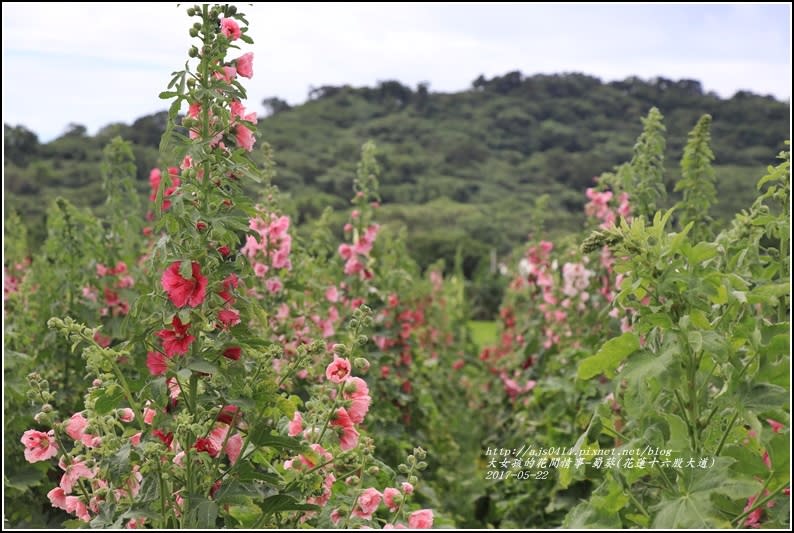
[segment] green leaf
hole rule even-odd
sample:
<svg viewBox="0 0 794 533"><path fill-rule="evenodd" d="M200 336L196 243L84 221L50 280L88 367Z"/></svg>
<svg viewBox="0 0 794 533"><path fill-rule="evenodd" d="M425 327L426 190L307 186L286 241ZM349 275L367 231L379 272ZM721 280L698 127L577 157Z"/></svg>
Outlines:
<svg viewBox="0 0 794 533"><path fill-rule="evenodd" d="M215 529L218 512L218 506L216 502L207 499L199 495L194 494L190 496L191 509L189 515L193 524L199 529Z"/></svg>
<svg viewBox="0 0 794 533"><path fill-rule="evenodd" d="M604 344L595 355L584 359L580 362L577 373L578 379L590 379L603 373L609 377L613 377L615 371L622 361L634 352L640 348L639 339L634 333L628 332L616 338L611 339Z"/></svg>
<svg viewBox="0 0 794 533"><path fill-rule="evenodd" d="M121 406L124 399L124 391L117 385L113 384L104 389L96 399L94 408L97 413L101 415L107 414L113 410Z"/></svg>
<svg viewBox="0 0 794 533"><path fill-rule="evenodd" d="M790 283L786 282L787 283L770 284L759 286L750 291L748 295L748 302L752 304L761 303L765 303L773 306L778 304L779 300L783 297L790 294Z"/></svg>
<svg viewBox="0 0 794 533"><path fill-rule="evenodd" d="M178 93L177 92L169 91L164 91L160 93L159 94L159 98L162 99L169 99L174 97L178 95Z"/></svg>
<svg viewBox="0 0 794 533"><path fill-rule="evenodd" d="M252 527L263 513L262 509L253 503L250 499L245 504L231 505L228 510L229 514L234 518L239 521L241 526L245 528L249 528Z"/></svg>
<svg viewBox="0 0 794 533"><path fill-rule="evenodd" d="M789 394L786 388L768 383L759 383L751 385L744 384L740 387L742 399L741 404L745 409L758 413L768 410L776 409L780 409L788 405Z"/></svg>
<svg viewBox="0 0 794 533"><path fill-rule="evenodd" d="M290 511L319 511L320 507L309 504L301 504L293 497L283 494L279 494L264 499L260 504L261 511L265 514L272 514L277 512Z"/></svg>
<svg viewBox="0 0 794 533"><path fill-rule="evenodd" d="M281 450L297 450L301 448L300 442L294 438L281 435L272 435L270 427L262 427L260 428L255 428L251 431L250 442L256 446L261 446L270 447Z"/></svg>
<svg viewBox="0 0 794 533"><path fill-rule="evenodd" d="M214 374L218 372L218 367L215 365L205 360L201 359L191 359L186 366L187 368L196 372L207 374Z"/></svg>
<svg viewBox="0 0 794 533"><path fill-rule="evenodd" d="M718 252L717 245L712 243L701 242L687 250L686 255L691 264L699 264L716 256Z"/></svg>

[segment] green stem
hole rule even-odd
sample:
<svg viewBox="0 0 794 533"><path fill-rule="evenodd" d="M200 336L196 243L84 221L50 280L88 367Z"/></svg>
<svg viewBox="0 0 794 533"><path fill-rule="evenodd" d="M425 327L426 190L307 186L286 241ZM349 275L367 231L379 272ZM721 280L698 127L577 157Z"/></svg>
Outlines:
<svg viewBox="0 0 794 533"><path fill-rule="evenodd" d="M775 490L762 499L759 499L760 495L764 492L773 478L774 472L771 472L764 485L756 496L754 503L751 507L732 520L732 523L739 523L757 509L765 504L773 498L786 487L786 484L782 484Z"/></svg>
<svg viewBox="0 0 794 533"><path fill-rule="evenodd" d="M335 415L337 406L342 395L344 385L344 381L338 385L336 397L334 398L334 402L329 415L327 418L319 436L315 442L320 443L326 431L330 421Z"/></svg>
<svg viewBox="0 0 794 533"><path fill-rule="evenodd" d="M715 457L720 455L722 449L726 441L731 430L739 415L739 411L737 410L732 418L729 423L722 437L714 454Z"/></svg>

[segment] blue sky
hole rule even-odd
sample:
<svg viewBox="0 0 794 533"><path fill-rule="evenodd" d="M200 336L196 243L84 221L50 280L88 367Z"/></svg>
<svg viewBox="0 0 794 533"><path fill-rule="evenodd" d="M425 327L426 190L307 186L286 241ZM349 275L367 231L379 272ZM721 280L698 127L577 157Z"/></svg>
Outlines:
<svg viewBox="0 0 794 533"><path fill-rule="evenodd" d="M373 85L380 80L396 79L410 86L428 80L433 91L462 91L479 75L493 76L517 69L525 73L584 72L609 81L630 76L699 79L705 88L728 98L739 89L791 99L791 12L789 4L769 5L745 4L717 5L676 4L606 5L580 4L467 5L439 4L260 4L240 6L252 24L255 78L248 83L250 107L260 110L263 97L278 96L294 104L305 100L310 85ZM90 133L111 122L127 122L163 108L156 95L168 85L169 73L184 64L189 43L189 18L174 4L2 4L3 53L3 122L28 126L46 141L60 134L71 121L88 126Z"/></svg>

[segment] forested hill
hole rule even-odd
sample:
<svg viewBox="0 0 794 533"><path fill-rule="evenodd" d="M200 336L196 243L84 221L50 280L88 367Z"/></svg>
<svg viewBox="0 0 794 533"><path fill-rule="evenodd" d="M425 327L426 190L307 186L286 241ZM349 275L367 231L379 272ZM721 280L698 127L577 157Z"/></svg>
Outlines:
<svg viewBox="0 0 794 533"><path fill-rule="evenodd" d="M687 134L704 112L713 115L712 134L719 200L714 214L725 218L751 202L755 183L766 165L773 162L789 133L789 104L743 91L726 100L703 91L699 81L658 79L647 81L634 78L609 83L581 74L523 76L519 71L489 79L479 77L466 92L436 94L424 83L413 89L395 81L384 81L374 88L324 87L312 89L307 103L292 108L277 97L263 100L268 117L259 121L259 138L273 145L279 173L274 183L291 194L299 222L316 217L327 206L347 208L361 144L370 138L377 142L381 167L382 220L408 225L411 249L424 265L437 257L451 258L459 244L464 243L468 271L495 246L501 251L520 243L544 221L547 229L562 230L579 227L585 188L593 184L593 177L629 159L634 141L641 130L640 118L654 105L664 114L667 131L667 181L674 182L679 174L678 163ZM131 126L115 122L91 137L77 123L54 141L41 145L34 134L22 126L4 125L6 209L19 209L35 239L43 235L44 212L50 199L62 194L79 205L102 206L101 171L102 147L117 134L134 143L141 194L147 191L149 169L158 163L157 149L166 118L165 112L139 118ZM548 206L541 210L533 208L542 194L549 194Z"/></svg>

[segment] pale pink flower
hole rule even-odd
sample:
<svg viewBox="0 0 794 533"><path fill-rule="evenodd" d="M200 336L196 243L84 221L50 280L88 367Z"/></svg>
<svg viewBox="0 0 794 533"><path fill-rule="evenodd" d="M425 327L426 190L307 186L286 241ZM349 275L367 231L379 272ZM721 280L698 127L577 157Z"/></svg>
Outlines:
<svg viewBox="0 0 794 533"><path fill-rule="evenodd" d="M405 494L409 495L413 494L414 490L414 488L412 484L407 482L402 482L401 485L402 490Z"/></svg>
<svg viewBox="0 0 794 533"><path fill-rule="evenodd" d="M333 383L337 384L341 383L350 375L351 369L351 365L349 359L340 358L335 355L333 361L326 367L326 378Z"/></svg>
<svg viewBox="0 0 794 533"><path fill-rule="evenodd" d="M291 437L295 437L299 435L303 430L303 421L302 414L296 410L293 417L288 426L288 435Z"/></svg>
<svg viewBox="0 0 794 533"><path fill-rule="evenodd" d="M237 70L238 75L251 79L253 75L253 52L249 52L244 54L235 61Z"/></svg>
<svg viewBox="0 0 794 533"><path fill-rule="evenodd" d="M240 28L236 21L230 18L223 18L221 21L221 32L228 40L233 41L240 38L241 34Z"/></svg>
<svg viewBox="0 0 794 533"><path fill-rule="evenodd" d="M398 489L389 487L383 490L384 503L388 506L391 512L396 512L402 500L402 494Z"/></svg>
<svg viewBox="0 0 794 533"><path fill-rule="evenodd" d="M66 496L65 501L65 508L66 512L77 515L76 516L85 522L90 522L91 518L88 512L88 510L84 502L78 496Z"/></svg>
<svg viewBox="0 0 794 533"><path fill-rule="evenodd" d="M24 432L21 441L25 445L24 455L26 460L30 463L47 460L58 454L58 449L53 429L46 433L34 430L28 430Z"/></svg>
<svg viewBox="0 0 794 533"><path fill-rule="evenodd" d="M411 529L427 529L432 528L433 522L433 512L429 509L423 509L414 512L409 516L408 525Z"/></svg>
<svg viewBox="0 0 794 533"><path fill-rule="evenodd" d="M52 506L66 511L66 495L64 491L61 487L55 487L47 494Z"/></svg>
<svg viewBox="0 0 794 533"><path fill-rule="evenodd" d="M326 289L325 294L326 300L332 303L335 303L339 301L339 295L338 290L336 286L331 286Z"/></svg>
<svg viewBox="0 0 794 533"><path fill-rule="evenodd" d="M236 140L238 145L248 151L252 151L255 140L252 132L246 125L241 124L236 127L235 134Z"/></svg>
<svg viewBox="0 0 794 533"><path fill-rule="evenodd" d="M376 489L371 487L366 489L359 495L356 508L352 511L352 515L366 520L370 520L380 504L384 496Z"/></svg>

